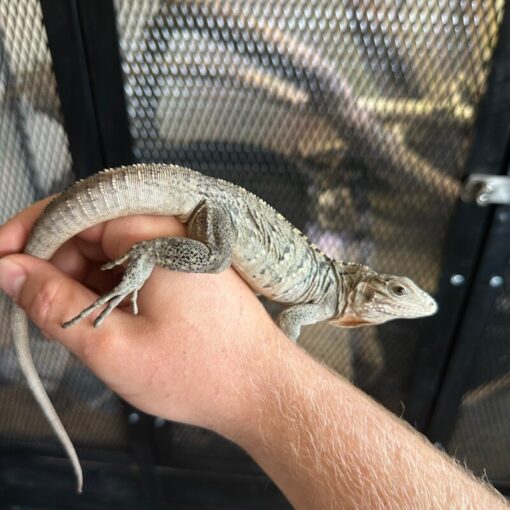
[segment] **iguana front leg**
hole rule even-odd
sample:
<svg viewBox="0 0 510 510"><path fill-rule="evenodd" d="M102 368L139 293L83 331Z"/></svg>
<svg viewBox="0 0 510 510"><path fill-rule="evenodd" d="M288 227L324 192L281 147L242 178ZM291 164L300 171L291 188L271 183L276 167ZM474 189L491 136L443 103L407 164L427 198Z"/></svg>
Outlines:
<svg viewBox="0 0 510 510"><path fill-rule="evenodd" d="M277 318L277 324L290 339L296 341L300 334L302 326L311 324L332 318L336 312L336 305L327 301L317 303L304 303L288 307L279 314Z"/></svg>
<svg viewBox="0 0 510 510"><path fill-rule="evenodd" d="M121 301L131 294L131 300L133 313L137 313L138 309L136 300L138 292L150 275L155 265L176 271L195 273L218 273L230 266L234 233L231 220L227 213L222 209L209 206L206 201L202 201L192 214L188 223L188 232L189 238L173 237L158 238L137 243L124 255L115 260L104 265L101 269L110 269L127 261L127 268L119 284L111 291L98 299L74 318L64 323L62 327L66 328L75 324L92 313L97 308L106 304L106 307L93 323L97 328L102 322Z"/></svg>

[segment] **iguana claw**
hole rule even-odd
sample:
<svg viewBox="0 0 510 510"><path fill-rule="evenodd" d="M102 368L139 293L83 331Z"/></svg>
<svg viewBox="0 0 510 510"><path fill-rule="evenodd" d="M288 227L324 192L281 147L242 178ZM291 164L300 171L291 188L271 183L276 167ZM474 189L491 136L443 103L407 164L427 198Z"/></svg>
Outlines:
<svg viewBox="0 0 510 510"><path fill-rule="evenodd" d="M127 254L117 259L102 266L102 270L110 269L130 259L129 263L120 283L116 287L106 294L98 298L95 302L69 321L63 323L61 327L66 328L74 325L89 315L97 308L103 305L108 304L105 308L94 321L94 327L99 327L104 320L122 300L131 294L131 305L133 314L138 314L138 307L137 302L138 292L150 275L154 266L154 262L150 257L143 254L134 254L132 249Z"/></svg>

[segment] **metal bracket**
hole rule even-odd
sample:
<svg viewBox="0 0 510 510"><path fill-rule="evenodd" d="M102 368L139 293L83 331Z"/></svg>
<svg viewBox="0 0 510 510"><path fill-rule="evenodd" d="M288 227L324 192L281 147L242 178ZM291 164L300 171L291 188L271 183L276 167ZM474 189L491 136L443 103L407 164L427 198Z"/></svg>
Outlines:
<svg viewBox="0 0 510 510"><path fill-rule="evenodd" d="M501 175L471 174L462 188L461 195L462 200L466 202L475 202L480 206L485 206L491 204L506 205L510 205L510 176Z"/></svg>

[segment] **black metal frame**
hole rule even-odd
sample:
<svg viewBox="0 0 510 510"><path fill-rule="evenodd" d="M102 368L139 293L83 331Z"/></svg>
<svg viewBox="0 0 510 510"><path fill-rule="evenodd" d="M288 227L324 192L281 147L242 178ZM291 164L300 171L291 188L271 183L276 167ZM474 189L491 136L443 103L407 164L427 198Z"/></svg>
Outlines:
<svg viewBox="0 0 510 510"><path fill-rule="evenodd" d="M500 288L494 288L488 283L493 275L503 275L510 258L510 221L508 217L509 207L499 206L481 210L478 215L488 222L481 255L475 267L475 276L472 280L469 290L469 298L464 309L456 338L452 348L442 383L426 433L432 441L445 443L453 430L462 396L468 386L469 371L473 363L473 359L483 337L483 332ZM479 115L479 123L473 146L473 153L470 166L473 172L492 174L503 174L508 172L510 153L510 9L507 4L499 36L499 42L493 57L493 66L483 107ZM474 204L464 205L473 215L481 208Z"/></svg>
<svg viewBox="0 0 510 510"><path fill-rule="evenodd" d="M78 178L84 178L103 168L132 163L131 140L123 89L114 7L112 0L40 0L66 129L75 173Z"/></svg>
<svg viewBox="0 0 510 510"><path fill-rule="evenodd" d="M41 451L35 456L32 448L0 448L0 508L13 508L17 506L42 509L100 509L118 507L125 509L168 508L170 503L172 509L205 509L220 508L235 510L242 508L248 510L263 510L269 508L276 510L290 510L291 507L273 483L269 482L266 476L249 474L226 474L207 471L180 469L158 466L154 473L153 480L158 489L158 493L147 493L141 472L129 456L121 453L79 450L87 486L85 493L78 495L75 491L75 481L66 459L54 456L51 450Z"/></svg>
<svg viewBox="0 0 510 510"><path fill-rule="evenodd" d="M73 170L78 178L82 178L99 169L103 166L103 158L101 152L94 104L90 89L89 76L83 41L81 35L79 16L76 2L63 0L41 0L41 6L49 44L66 131L73 162Z"/></svg>
<svg viewBox="0 0 510 510"><path fill-rule="evenodd" d="M499 243L494 236L498 237L500 229L493 226L494 207L480 207L475 204L459 202L449 232L437 298L440 309L434 317L427 320L427 326L423 332L409 393L409 400L406 404L406 419L434 441L444 443L450 434L465 383L461 378L466 375L465 369L452 357L466 357L466 363L470 363L472 355L470 344L476 339L470 332L480 331L487 316L482 313L485 308L480 307L474 316L473 300L477 301L480 288L486 289L485 299L492 300L494 292L483 279L487 271L497 273L501 271L499 258L488 259L492 243ZM467 173L502 174L506 172L510 139L510 24L510 6L506 5L500 30L498 43L493 55L492 66L485 96L480 104L470 158L467 167ZM502 247L502 256L510 256L510 242L507 247ZM459 285L451 278L455 275L461 275L464 281ZM451 379L457 380L457 389L451 388ZM476 316L478 323L466 329Z"/></svg>
<svg viewBox="0 0 510 510"><path fill-rule="evenodd" d="M452 433L458 417L458 411L463 395L469 388L470 374L477 351L482 347L482 343L485 338L483 333L491 316L496 299L503 286L494 287L490 285L491 278L495 276L503 276L510 260L510 206L497 207L489 231L482 256L480 260L460 327L458 336L449 360L443 381L426 434L432 441L442 445L446 445ZM498 484L510 483L510 480L491 480Z"/></svg>
<svg viewBox="0 0 510 510"><path fill-rule="evenodd" d="M90 81L89 85L92 94L103 159L103 168L129 164L133 163L132 142L129 127L126 105L123 92L123 81L114 6L113 1L95 0L76 0L83 38Z"/></svg>

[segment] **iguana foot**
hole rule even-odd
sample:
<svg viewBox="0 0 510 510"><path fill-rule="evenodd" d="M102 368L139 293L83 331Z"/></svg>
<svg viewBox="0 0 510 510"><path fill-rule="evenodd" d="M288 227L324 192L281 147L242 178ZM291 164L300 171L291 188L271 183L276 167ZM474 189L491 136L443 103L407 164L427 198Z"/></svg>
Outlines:
<svg viewBox="0 0 510 510"><path fill-rule="evenodd" d="M107 303L106 307L94 321L94 327L100 326L103 321L122 300L131 294L131 304L132 310L135 316L138 312L137 300L138 292L150 275L155 265L154 257L147 253L140 253L140 247L135 246L123 256L102 266L102 270L111 269L129 259L128 265L120 283L111 291L97 299L93 304L86 308L74 318L62 324L62 328L67 328L77 323L84 318L88 316L97 308Z"/></svg>
<svg viewBox="0 0 510 510"><path fill-rule="evenodd" d="M321 321L330 319L334 316L336 308L336 303L330 300L319 303L306 303L290 306L282 311L277 318L277 323L280 328L292 341L297 341L301 331L302 326L316 323Z"/></svg>
<svg viewBox="0 0 510 510"><path fill-rule="evenodd" d="M94 321L94 327L98 327L111 312L122 300L131 294L131 304L134 315L138 313L137 298L138 291L150 275L156 263L160 266L175 271L197 273L216 273L224 270L231 264L232 238L233 234L230 220L224 211L220 209L208 208L204 201L199 206L188 224L189 235L202 239L171 237L165 237L142 241L136 244L124 255L103 265L101 269L107 270L128 261L128 265L121 281L113 290L98 299L74 318L62 324L64 328L70 327L89 315L97 308L103 305L108 305Z"/></svg>

